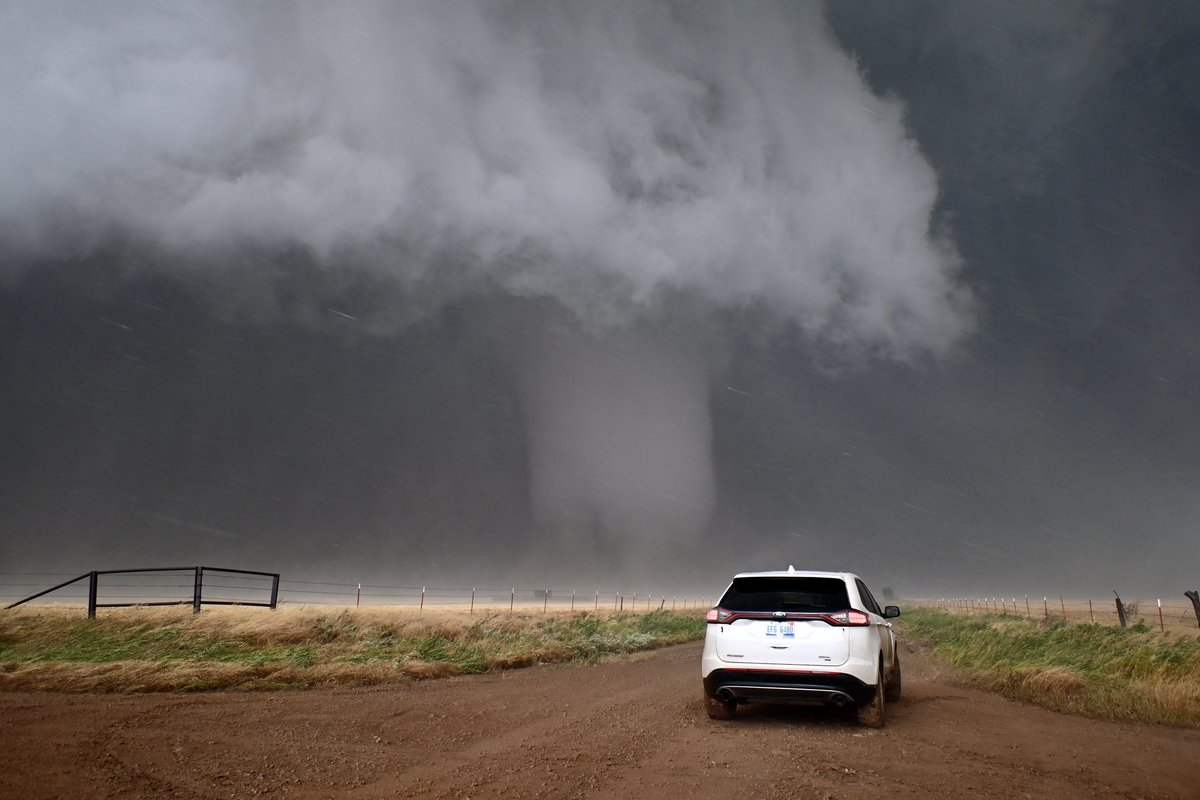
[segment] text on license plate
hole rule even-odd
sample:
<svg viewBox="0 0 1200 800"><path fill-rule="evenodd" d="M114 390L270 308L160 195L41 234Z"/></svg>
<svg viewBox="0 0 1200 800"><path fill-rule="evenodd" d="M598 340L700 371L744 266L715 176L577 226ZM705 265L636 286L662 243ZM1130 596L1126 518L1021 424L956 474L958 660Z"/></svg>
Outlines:
<svg viewBox="0 0 1200 800"><path fill-rule="evenodd" d="M765 635L769 637L795 637L795 631L794 622L788 621L784 622L768 622L766 625Z"/></svg>

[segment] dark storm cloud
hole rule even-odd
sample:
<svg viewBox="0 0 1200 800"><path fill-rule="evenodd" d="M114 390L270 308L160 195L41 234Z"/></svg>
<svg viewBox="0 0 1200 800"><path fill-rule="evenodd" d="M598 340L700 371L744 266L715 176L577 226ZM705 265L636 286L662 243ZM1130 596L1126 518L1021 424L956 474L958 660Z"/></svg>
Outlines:
<svg viewBox="0 0 1200 800"><path fill-rule="evenodd" d="M1200 239L1191 221L1200 207L1197 142L1200 138L1200 99L1192 89L1199 72L1200 14L1186 4L866 4L832 6L832 20L844 43L860 55L875 89L895 92L909 100L909 123L943 182L942 210L952 221L970 280L981 296L980 329L965 363L897 401L919 411L908 422L920 436L903 436L906 459L931 475L929 486L945 484L965 493L965 504L943 493L927 526L965 532L937 546L983 568L1085 586L1126 581L1148 586L1186 581L1199 552L1195 535L1197 353L1200 331L1184 308L1197 302ZM940 435L919 421L928 408L939 418ZM972 556L962 543L987 545ZM939 494L914 487L908 497Z"/></svg>
<svg viewBox="0 0 1200 800"><path fill-rule="evenodd" d="M134 554L222 553L257 565L436 578L504 569L535 576L566 562L575 573L641 574L716 584L734 569L797 563L851 567L904 591L1101 591L1130 584L1161 592L1190 579L1197 561L1197 301L1200 30L1188 4L832 3L827 24L812 5L541 4L303 5L111 6L44 4L7 7L0 84L16 113L5 116L0 214L7 280L0 301L4 558L38 564L78 547L92 558Z"/></svg>

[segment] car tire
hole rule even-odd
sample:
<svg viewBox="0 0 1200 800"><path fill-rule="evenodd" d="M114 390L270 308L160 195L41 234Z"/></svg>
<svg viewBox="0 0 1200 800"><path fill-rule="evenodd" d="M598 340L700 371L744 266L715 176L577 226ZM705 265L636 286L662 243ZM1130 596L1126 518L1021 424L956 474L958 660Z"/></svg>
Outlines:
<svg viewBox="0 0 1200 800"><path fill-rule="evenodd" d="M892 703L900 701L902 692L902 678L900 658L898 652L894 656L894 665L889 679L887 683L884 698L887 702Z"/></svg>
<svg viewBox="0 0 1200 800"><path fill-rule="evenodd" d="M885 720L885 684L882 660L881 658L876 683L873 694L869 702L857 708L857 720L860 725L873 728L883 728Z"/></svg>
<svg viewBox="0 0 1200 800"><path fill-rule="evenodd" d="M729 720L734 718L737 704L735 700L725 701L711 696L705 691L703 694L706 711L710 719L721 720Z"/></svg>

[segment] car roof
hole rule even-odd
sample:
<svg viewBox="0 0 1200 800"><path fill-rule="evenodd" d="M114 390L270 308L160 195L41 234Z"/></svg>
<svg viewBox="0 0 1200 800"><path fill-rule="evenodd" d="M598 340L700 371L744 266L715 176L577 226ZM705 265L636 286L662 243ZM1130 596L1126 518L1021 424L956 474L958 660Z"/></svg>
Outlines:
<svg viewBox="0 0 1200 800"><path fill-rule="evenodd" d="M786 570L747 572L735 574L735 579L751 577L758 578L789 577L815 577L854 580L857 576L851 573L842 572L799 570L790 567Z"/></svg>

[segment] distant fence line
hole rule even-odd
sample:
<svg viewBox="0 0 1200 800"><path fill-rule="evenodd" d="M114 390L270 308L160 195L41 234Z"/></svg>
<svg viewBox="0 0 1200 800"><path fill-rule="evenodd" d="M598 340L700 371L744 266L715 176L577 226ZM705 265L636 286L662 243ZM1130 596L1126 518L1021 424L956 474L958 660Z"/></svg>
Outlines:
<svg viewBox="0 0 1200 800"><path fill-rule="evenodd" d="M716 601L699 593L591 589L448 587L278 579L278 605L324 605L348 607L396 607L451 610L570 611L635 611L704 609ZM106 574L100 588L104 598L99 607L114 605L163 605L185 601L190 603L195 587L191 572L183 571L123 572ZM204 604L235 605L254 605L268 585L256 574L223 573L204 582ZM74 575L63 573L0 573L0 600L6 603L42 590ZM89 605L88 585L84 582L70 585L39 598L42 602Z"/></svg>
<svg viewBox="0 0 1200 800"><path fill-rule="evenodd" d="M1044 595L1034 596L1022 594L1017 596L973 597L944 597L918 600L914 602L963 614L1015 615L1028 618L1061 619L1074 622L1106 625L1145 624L1159 627L1163 631L1169 628L1200 628L1200 605L1164 603L1162 598L1125 600L1117 596L1100 600L1092 599L1064 599L1064 595Z"/></svg>
<svg viewBox="0 0 1200 800"><path fill-rule="evenodd" d="M633 592L618 590L590 589L447 587L283 580L281 591L286 590L286 603L367 606L415 606L419 609L445 607L472 609L506 607L510 610L534 608L564 610L684 610L710 607L714 601L701 595L659 591Z"/></svg>

